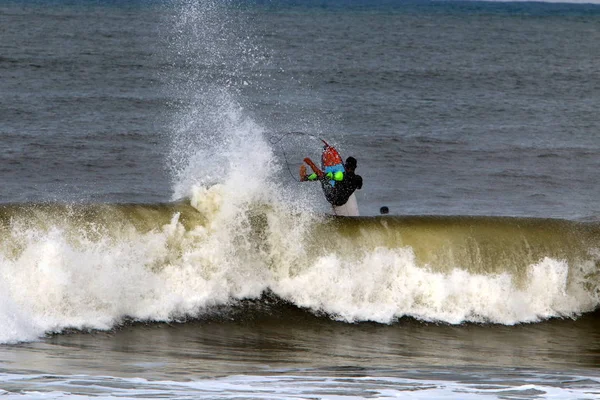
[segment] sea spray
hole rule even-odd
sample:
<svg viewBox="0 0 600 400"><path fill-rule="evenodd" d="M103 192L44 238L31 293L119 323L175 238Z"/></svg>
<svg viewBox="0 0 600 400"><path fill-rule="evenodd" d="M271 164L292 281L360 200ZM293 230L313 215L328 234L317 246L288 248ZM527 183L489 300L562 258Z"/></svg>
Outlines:
<svg viewBox="0 0 600 400"><path fill-rule="evenodd" d="M241 11L239 2L230 1L174 1L168 29L166 58L170 67L165 73L166 89L173 101L170 130L166 132L170 146L168 161L173 183L173 200L190 197L195 187L208 187L214 184L221 184L236 192L236 196L252 199L255 193L264 192L263 198L269 197L269 201L286 207L306 210L326 207L319 185L297 185L297 169L302 159L320 149L320 144L293 136L275 146L271 144L272 138L295 129L315 130L321 125L319 115L300 115L296 105L291 105L294 110L284 121L279 120L282 109L291 106L279 103L280 89L273 90L274 71L278 70L275 59L262 43L257 25L249 21L250 15ZM257 102L273 102L272 112L260 115ZM293 155L288 157L282 153L284 146L287 153ZM289 81L288 90L293 90Z"/></svg>
<svg viewBox="0 0 600 400"><path fill-rule="evenodd" d="M242 90L251 85L256 91L260 89L250 75L257 72L263 56L252 36L251 25L246 23L244 16L228 1L186 1L174 1L168 46L169 51L165 56L173 67L166 72L168 94L176 100L173 105L172 128L168 134L171 145L169 163L174 183L174 198L189 197L194 185L204 186L231 180L231 185L247 182L261 182L274 175L275 159L265 139L265 130L253 120L245 105ZM236 189L244 193L243 185Z"/></svg>

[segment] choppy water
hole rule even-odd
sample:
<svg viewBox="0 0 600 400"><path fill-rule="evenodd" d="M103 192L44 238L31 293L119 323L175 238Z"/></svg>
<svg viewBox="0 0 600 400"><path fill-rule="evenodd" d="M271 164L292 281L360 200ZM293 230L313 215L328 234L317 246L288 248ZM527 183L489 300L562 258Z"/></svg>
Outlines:
<svg viewBox="0 0 600 400"><path fill-rule="evenodd" d="M162 2L3 2L0 7L0 169L3 179L0 210L0 391L4 397L331 398L398 397L428 398L596 398L600 396L598 308L600 296L597 206L598 137L600 6L592 4L364 1L311 3L186 1ZM295 182L294 176L303 156L319 157L319 136L338 146L343 156L354 155L366 185L357 194L362 218L333 218L317 184ZM377 216L381 205L390 206L391 216Z"/></svg>

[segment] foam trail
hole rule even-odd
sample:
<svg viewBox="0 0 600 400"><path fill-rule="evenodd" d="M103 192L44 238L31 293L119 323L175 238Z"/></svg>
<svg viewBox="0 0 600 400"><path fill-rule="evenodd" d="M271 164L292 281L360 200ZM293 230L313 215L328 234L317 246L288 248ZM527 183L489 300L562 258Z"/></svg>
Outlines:
<svg viewBox="0 0 600 400"><path fill-rule="evenodd" d="M292 398L329 398L350 399L363 398L386 399L393 398L428 399L480 399L484 396L494 399L511 398L531 398L531 392L535 393L536 398L585 399L597 399L596 391L598 380L595 376L572 376L561 374L559 383L545 376L523 373L525 377L514 377L514 371L509 381L499 373L490 372L480 373L475 382L458 380L455 375L447 373L437 373L435 379L426 379L421 376L427 372L410 370L404 373L408 377L382 376L343 376L336 375L315 377L304 374L277 373L271 376L248 374L205 378L201 380L178 381L166 380L149 380L138 378L110 377L110 384L106 383L106 377L82 375L50 375L46 374L32 375L0 374L2 382L17 384L25 381L29 390L22 393L5 392L0 389L0 394L7 399L22 399L24 394L31 399L64 399L67 395L71 398L92 397L113 398L117 392L119 399L131 399L164 397L175 398L213 399L217 396L221 398L236 398L243 397L255 399Z"/></svg>

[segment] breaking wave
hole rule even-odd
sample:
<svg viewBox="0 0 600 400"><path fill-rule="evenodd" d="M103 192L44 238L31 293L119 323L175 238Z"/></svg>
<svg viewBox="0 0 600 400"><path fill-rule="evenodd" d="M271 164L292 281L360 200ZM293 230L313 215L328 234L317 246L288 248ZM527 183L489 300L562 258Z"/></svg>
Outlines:
<svg viewBox="0 0 600 400"><path fill-rule="evenodd" d="M0 342L30 341L48 332L59 332L66 328L89 329L110 329L126 320L167 321L201 317L216 306L233 306L242 299L258 299L266 293L309 312L346 322L374 321L388 324L408 315L419 320L459 324L465 322L512 324L538 321L554 317L573 317L597 308L600 300L597 243L600 225L556 220L479 217L379 217L343 218L314 213L294 212L270 204L249 202L247 208L229 209L222 184L197 190L189 200L170 204L146 205L2 205L2 240L0 244L2 294Z"/></svg>

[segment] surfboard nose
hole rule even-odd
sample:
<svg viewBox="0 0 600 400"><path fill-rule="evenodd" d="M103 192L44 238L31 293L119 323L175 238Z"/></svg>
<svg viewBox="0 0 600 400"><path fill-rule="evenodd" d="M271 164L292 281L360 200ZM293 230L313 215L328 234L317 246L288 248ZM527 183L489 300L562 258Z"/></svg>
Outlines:
<svg viewBox="0 0 600 400"><path fill-rule="evenodd" d="M343 161L341 157L335 148L331 146L327 145L326 145L323 151L322 156L323 167L330 166L332 166L338 164L343 164Z"/></svg>

